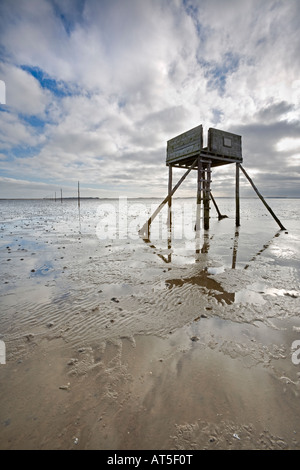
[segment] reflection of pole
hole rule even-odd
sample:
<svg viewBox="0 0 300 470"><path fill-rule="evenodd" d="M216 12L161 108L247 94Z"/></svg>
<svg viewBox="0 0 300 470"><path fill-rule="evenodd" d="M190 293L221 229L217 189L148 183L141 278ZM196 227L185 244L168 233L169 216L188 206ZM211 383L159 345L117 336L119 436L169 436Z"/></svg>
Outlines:
<svg viewBox="0 0 300 470"><path fill-rule="evenodd" d="M55 193L55 203L56 201L56 191Z"/></svg>
<svg viewBox="0 0 300 470"><path fill-rule="evenodd" d="M276 222L280 226L281 230L286 230L285 228L269 206L254 184L252 180L244 169L241 164L237 163L246 177L261 200Z"/></svg>
<svg viewBox="0 0 300 470"><path fill-rule="evenodd" d="M171 263L172 259L172 241L171 234L169 234L168 241L168 261L166 262Z"/></svg>
<svg viewBox="0 0 300 470"><path fill-rule="evenodd" d="M264 244L263 248L256 253L250 260L251 262L255 260L257 256L261 255L265 250L269 248L269 246L273 243L274 239L275 238L280 236L280 231L278 231L274 236L268 243ZM245 265L244 269L248 269L249 265L248 263L247 265Z"/></svg>
<svg viewBox="0 0 300 470"><path fill-rule="evenodd" d="M236 228L234 240L233 250L232 265L232 269L235 269L236 265L237 256L238 246L239 229L237 228Z"/></svg>
<svg viewBox="0 0 300 470"><path fill-rule="evenodd" d="M79 184L79 180L78 182L78 207L80 207L80 193Z"/></svg>
<svg viewBox="0 0 300 470"><path fill-rule="evenodd" d="M62 188L61 190L61 204L62 202Z"/></svg>
<svg viewBox="0 0 300 470"><path fill-rule="evenodd" d="M240 226L240 203L239 184L239 163L236 163L236 193L235 191L236 197L236 225L237 227Z"/></svg>
<svg viewBox="0 0 300 470"><path fill-rule="evenodd" d="M201 253L208 253L210 244L209 243L209 235L207 231L205 234L204 232L203 241L203 245L201 251Z"/></svg>

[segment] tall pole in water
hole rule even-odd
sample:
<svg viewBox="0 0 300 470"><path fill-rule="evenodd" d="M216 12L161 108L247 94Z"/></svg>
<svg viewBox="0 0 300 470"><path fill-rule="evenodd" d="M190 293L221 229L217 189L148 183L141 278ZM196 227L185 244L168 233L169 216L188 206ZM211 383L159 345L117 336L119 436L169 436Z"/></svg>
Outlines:
<svg viewBox="0 0 300 470"><path fill-rule="evenodd" d="M62 202L62 188L61 190L61 204Z"/></svg>
<svg viewBox="0 0 300 470"><path fill-rule="evenodd" d="M236 208L236 227L240 226L240 191L239 172L239 167L240 169L239 163L236 163L236 186L235 190Z"/></svg>
<svg viewBox="0 0 300 470"><path fill-rule="evenodd" d="M78 207L80 207L80 194L79 181L78 182Z"/></svg>

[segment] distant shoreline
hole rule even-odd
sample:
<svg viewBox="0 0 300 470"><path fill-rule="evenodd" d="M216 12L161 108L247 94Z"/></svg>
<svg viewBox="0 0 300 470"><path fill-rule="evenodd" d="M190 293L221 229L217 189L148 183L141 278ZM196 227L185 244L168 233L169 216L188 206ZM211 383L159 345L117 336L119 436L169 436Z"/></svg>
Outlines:
<svg viewBox="0 0 300 470"><path fill-rule="evenodd" d="M41 200L48 201L59 202L62 200L59 196L56 200L53 198L0 198L0 201L24 201L28 200L33 201L43 201ZM85 200L118 200L120 197L80 197L80 201ZM120 196L129 200L137 200L135 199L144 200L151 200L156 199L161 201L162 197L155 196L151 197L137 197L139 196L134 197ZM265 199L300 199L300 197L294 196L264 196ZM235 196L219 196L214 199L235 199ZM62 199L63 201L68 200L72 200L77 201L79 197L63 197ZM195 199L194 195L189 197L173 197L173 199ZM249 197L240 197L240 199L257 199L256 195Z"/></svg>

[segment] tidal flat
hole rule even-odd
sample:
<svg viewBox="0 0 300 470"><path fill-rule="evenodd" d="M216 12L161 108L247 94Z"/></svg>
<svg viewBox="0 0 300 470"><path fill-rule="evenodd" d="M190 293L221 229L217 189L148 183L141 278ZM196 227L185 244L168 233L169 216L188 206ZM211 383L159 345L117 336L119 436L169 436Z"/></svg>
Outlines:
<svg viewBox="0 0 300 470"><path fill-rule="evenodd" d="M300 274L300 199L270 199L269 203L287 229L281 231L258 199L241 199L241 227L235 228L233 199L219 200L219 206L229 217L220 221L211 210L210 231L201 230L198 238L194 232L194 200L182 199L174 200L173 231L170 236L165 229L166 213L162 213L148 241L138 236L138 229L160 200L127 200L96 200L83 200L79 209L76 200L52 201L48 200L0 201L0 255L1 259L0 300L0 340L5 343L6 361L0 367L0 449L89 449L118 450L169 449L180 450L227 449L300 449L300 366L295 345L300 339Z"/></svg>

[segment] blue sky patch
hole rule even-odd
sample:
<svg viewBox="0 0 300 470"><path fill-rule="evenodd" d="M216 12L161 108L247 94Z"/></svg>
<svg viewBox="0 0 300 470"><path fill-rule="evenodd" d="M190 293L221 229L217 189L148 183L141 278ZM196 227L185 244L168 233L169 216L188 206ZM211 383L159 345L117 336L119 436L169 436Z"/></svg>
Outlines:
<svg viewBox="0 0 300 470"><path fill-rule="evenodd" d="M63 81L52 78L44 71L41 68L33 66L21 65L21 69L29 73L40 83L41 87L48 90L52 93L59 98L75 95L74 90L70 85Z"/></svg>
<svg viewBox="0 0 300 470"><path fill-rule="evenodd" d="M221 97L225 93L227 77L238 69L240 58L239 56L230 52L224 54L223 60L221 63L213 62L206 61L202 59L199 59L199 64L203 67L205 76L208 80L207 85L207 89L210 90L217 89Z"/></svg>
<svg viewBox="0 0 300 470"><path fill-rule="evenodd" d="M8 161L12 161L16 158L17 159L28 158L32 157L36 155L41 151L42 147L42 145L34 146L30 146L26 147L21 145L18 145L8 150L4 150L2 153L7 156L8 160ZM8 171L9 173L9 168Z"/></svg>
<svg viewBox="0 0 300 470"><path fill-rule="evenodd" d="M40 119L40 118L34 115L30 115L30 116L22 114L19 114L20 119L21 119L27 124L37 129L42 130L44 129L46 122L44 119Z"/></svg>
<svg viewBox="0 0 300 470"><path fill-rule="evenodd" d="M60 21L64 28L64 29L68 36L70 36L75 28L77 23L81 21L85 4L85 0L72 0L71 8L66 8L65 4L59 0L57 1L53 0L51 1L53 8L54 12L56 16Z"/></svg>

